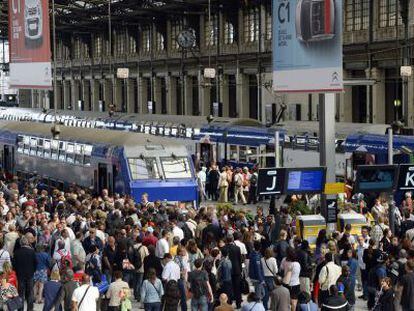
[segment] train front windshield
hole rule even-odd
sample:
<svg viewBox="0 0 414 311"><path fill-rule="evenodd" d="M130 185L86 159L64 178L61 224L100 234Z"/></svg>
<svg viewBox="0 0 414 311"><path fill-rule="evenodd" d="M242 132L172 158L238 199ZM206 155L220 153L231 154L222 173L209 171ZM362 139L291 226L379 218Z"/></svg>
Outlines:
<svg viewBox="0 0 414 311"><path fill-rule="evenodd" d="M188 158L184 157L164 157L166 158L161 158L161 163L163 168L164 174L166 179L185 178L192 178L192 173L191 168L189 164Z"/></svg>

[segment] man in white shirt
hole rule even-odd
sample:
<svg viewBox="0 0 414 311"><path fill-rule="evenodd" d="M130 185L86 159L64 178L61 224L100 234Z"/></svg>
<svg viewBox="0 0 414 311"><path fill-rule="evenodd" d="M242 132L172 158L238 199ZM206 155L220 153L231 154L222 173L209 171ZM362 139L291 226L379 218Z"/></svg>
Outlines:
<svg viewBox="0 0 414 311"><path fill-rule="evenodd" d="M162 232L162 238L157 241L156 245L155 254L158 258L163 259L166 253L169 253L169 244L168 242L169 234L168 230L165 230L165 228Z"/></svg>
<svg viewBox="0 0 414 311"><path fill-rule="evenodd" d="M367 290L368 272L366 269L366 265L364 261L363 260L363 256L364 250L368 248L368 243L366 243L364 237L359 235L358 240L357 250L358 266L360 271L359 276L360 274L360 278L358 278L359 283L362 285L363 293L364 294L360 297L363 298L367 298L368 296Z"/></svg>
<svg viewBox="0 0 414 311"><path fill-rule="evenodd" d="M180 240L181 242L184 238L184 233L182 229L177 226L177 221L175 220L173 220L173 230L172 228L173 237L178 237Z"/></svg>
<svg viewBox="0 0 414 311"><path fill-rule="evenodd" d="M167 253L164 257L164 268L162 274L162 280L166 282L166 283L171 280L179 281L180 277L180 269L179 265L172 260L172 258L171 254Z"/></svg>
<svg viewBox="0 0 414 311"><path fill-rule="evenodd" d="M97 287L90 285L90 278L88 274L84 274L82 278L82 285L74 290L72 297L72 311L84 311L97 310L97 301L100 295Z"/></svg>
<svg viewBox="0 0 414 311"><path fill-rule="evenodd" d="M247 253L248 255L247 250L245 244L241 241L242 237L242 235L240 232L236 231L234 234L234 244L240 248L240 252L242 257L242 266L245 267L246 265Z"/></svg>

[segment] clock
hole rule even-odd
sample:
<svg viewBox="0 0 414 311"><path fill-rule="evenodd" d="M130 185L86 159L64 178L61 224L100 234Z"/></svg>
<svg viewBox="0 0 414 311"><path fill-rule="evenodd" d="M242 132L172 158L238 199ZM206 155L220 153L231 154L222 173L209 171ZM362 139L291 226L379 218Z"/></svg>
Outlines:
<svg viewBox="0 0 414 311"><path fill-rule="evenodd" d="M176 40L179 46L183 48L190 48L194 46L196 40L195 31L192 29L184 29L186 30L182 30L177 36Z"/></svg>

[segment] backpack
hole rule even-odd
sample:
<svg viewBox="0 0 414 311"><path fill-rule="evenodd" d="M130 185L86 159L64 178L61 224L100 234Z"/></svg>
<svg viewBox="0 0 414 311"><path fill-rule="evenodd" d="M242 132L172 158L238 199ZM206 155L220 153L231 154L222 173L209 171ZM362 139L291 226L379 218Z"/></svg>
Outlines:
<svg viewBox="0 0 414 311"><path fill-rule="evenodd" d="M134 252L133 253L133 264L136 270L140 269L142 266L143 262L142 257L140 251L140 249L144 246L142 245L137 248L133 248Z"/></svg>
<svg viewBox="0 0 414 311"><path fill-rule="evenodd" d="M73 265L71 257L69 253L67 252L65 256L61 251L62 250L58 250L57 253L61 256L59 264L59 268L60 270L64 270L67 268L73 269Z"/></svg>
<svg viewBox="0 0 414 311"><path fill-rule="evenodd" d="M243 185L243 177L238 174L239 175L235 175L237 176L236 185L238 187L244 186Z"/></svg>
<svg viewBox="0 0 414 311"><path fill-rule="evenodd" d="M192 272L193 276L192 280L191 281L190 290L192 294L193 297L197 299L203 296L204 295L206 295L207 291L205 281L201 280L201 276L203 272L197 270Z"/></svg>
<svg viewBox="0 0 414 311"><path fill-rule="evenodd" d="M250 178L250 184L254 186L257 184L257 175L254 173L253 173Z"/></svg>
<svg viewBox="0 0 414 311"><path fill-rule="evenodd" d="M174 305L176 308L180 299L180 290L178 284L178 282L174 280L169 280L171 281L168 281L165 287L165 293L164 295L166 307L167 306L173 307Z"/></svg>
<svg viewBox="0 0 414 311"><path fill-rule="evenodd" d="M184 223L183 227L181 229L183 230L184 236L184 240L187 241L191 239L193 239L193 234L192 232L186 223Z"/></svg>

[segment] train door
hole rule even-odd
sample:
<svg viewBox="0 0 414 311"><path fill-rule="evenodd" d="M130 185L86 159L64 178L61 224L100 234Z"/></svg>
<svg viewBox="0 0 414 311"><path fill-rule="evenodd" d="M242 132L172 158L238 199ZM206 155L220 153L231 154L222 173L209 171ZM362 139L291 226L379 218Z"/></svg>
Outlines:
<svg viewBox="0 0 414 311"><path fill-rule="evenodd" d="M212 144L208 143L200 143L200 162L202 162L206 165L208 165L213 162L214 162L213 157L213 151Z"/></svg>
<svg viewBox="0 0 414 311"><path fill-rule="evenodd" d="M5 171L9 172L13 172L14 166L14 146L4 145L3 154L3 163Z"/></svg>
<svg viewBox="0 0 414 311"><path fill-rule="evenodd" d="M108 187L108 172L107 165L105 164L99 163L98 166L98 174L97 179L98 177L98 184L97 182L98 190L97 188L98 193L101 193L103 189L107 189Z"/></svg>

